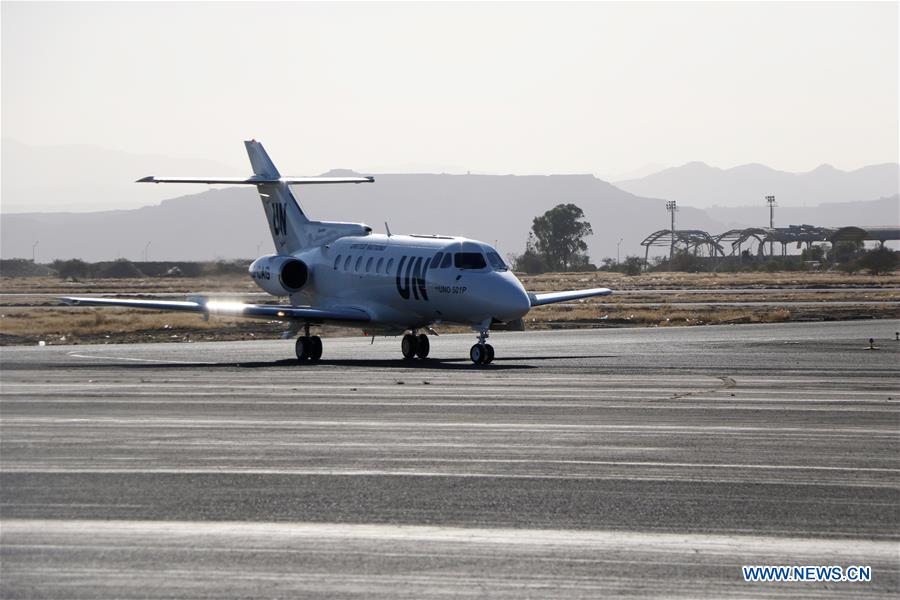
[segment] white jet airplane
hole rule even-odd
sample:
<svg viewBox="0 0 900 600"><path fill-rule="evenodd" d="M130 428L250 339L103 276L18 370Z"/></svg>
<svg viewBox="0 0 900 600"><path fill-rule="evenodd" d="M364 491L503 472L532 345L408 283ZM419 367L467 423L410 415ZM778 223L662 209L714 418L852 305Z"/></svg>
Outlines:
<svg viewBox="0 0 900 600"><path fill-rule="evenodd" d="M290 305L250 304L193 297L183 301L67 297L62 300L69 305L119 306L188 312L278 320L291 323L286 337L305 331L296 341L296 355L301 363L319 360L324 349L320 336L310 336L310 325L327 323L360 328L368 335L403 335L401 347L405 360L429 356L430 340L422 331L433 332L433 324L454 323L469 326L479 334L469 354L474 364L489 364L494 358L494 348L486 342L491 328L524 330L523 316L534 306L610 294L612 290L601 288L545 293L528 293L491 245L465 238L436 235L397 235L372 233L372 227L356 223L311 221L301 209L290 189L291 185L374 182L374 177L282 177L259 142L253 140L244 142L255 175L248 178L166 178L147 176L137 182L172 183L244 184L257 186L267 218L277 253L257 258L248 269L256 284L271 295L290 298Z"/></svg>

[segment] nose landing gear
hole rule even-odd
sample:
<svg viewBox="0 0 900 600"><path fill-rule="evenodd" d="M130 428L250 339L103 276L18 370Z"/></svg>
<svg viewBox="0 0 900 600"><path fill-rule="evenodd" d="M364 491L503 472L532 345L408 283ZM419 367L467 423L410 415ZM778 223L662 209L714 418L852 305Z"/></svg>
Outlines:
<svg viewBox="0 0 900 600"><path fill-rule="evenodd" d="M310 328L307 322L304 327L304 335L297 338L295 345L295 350L297 358L301 363L308 362L317 362L321 358L323 350L323 344L320 336L310 336Z"/></svg>
<svg viewBox="0 0 900 600"><path fill-rule="evenodd" d="M414 329L412 333L404 335L401 341L401 350L405 360L411 360L417 357L422 359L427 358L430 350L430 343L426 334L417 334Z"/></svg>
<svg viewBox="0 0 900 600"><path fill-rule="evenodd" d="M486 329L479 330L479 338L477 343L470 348L470 358L474 364L490 364L493 360L495 355L493 346L486 343L486 340L489 335L489 331Z"/></svg>
<svg viewBox="0 0 900 600"><path fill-rule="evenodd" d="M320 336L302 336L297 338L295 345L296 355L299 361L303 362L307 361L314 362L320 360L323 350L323 344Z"/></svg>

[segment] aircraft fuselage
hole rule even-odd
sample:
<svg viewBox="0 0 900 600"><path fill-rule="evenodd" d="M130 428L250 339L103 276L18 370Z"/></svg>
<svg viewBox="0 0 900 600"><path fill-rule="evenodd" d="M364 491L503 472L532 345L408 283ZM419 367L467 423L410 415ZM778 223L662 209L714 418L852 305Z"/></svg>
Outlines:
<svg viewBox="0 0 900 600"><path fill-rule="evenodd" d="M350 236L341 238L327 245L296 253L295 257L304 262L310 270L309 281L300 291L290 296L292 304L337 307L364 307L373 319L366 331L416 329L435 323L448 322L474 326L493 320L507 322L523 317L531 306L524 287L489 245L464 238L436 236L416 236L372 234L367 236Z"/></svg>

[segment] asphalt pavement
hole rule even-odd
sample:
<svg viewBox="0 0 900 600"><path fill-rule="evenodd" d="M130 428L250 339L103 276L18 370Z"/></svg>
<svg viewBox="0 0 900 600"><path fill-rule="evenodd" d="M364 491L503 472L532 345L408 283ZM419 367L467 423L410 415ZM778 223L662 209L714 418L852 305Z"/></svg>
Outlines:
<svg viewBox="0 0 900 600"><path fill-rule="evenodd" d="M722 596L895 597L900 591L900 430L900 320L851 322L496 333L496 363L478 368L466 359L474 334L433 337L429 360L401 361L398 338L328 338L321 363L297 365L291 340L237 342L0 348L0 595L4 598L74 598L479 597ZM741 565L871 565L871 582L745 583Z"/></svg>

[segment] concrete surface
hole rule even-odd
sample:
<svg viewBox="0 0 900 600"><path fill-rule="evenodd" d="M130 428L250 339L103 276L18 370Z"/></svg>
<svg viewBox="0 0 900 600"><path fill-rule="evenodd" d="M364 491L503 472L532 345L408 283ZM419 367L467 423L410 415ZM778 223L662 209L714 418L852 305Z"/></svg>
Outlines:
<svg viewBox="0 0 900 600"><path fill-rule="evenodd" d="M898 320L836 323L510 333L492 336L498 358L491 367L473 367L465 357L474 335L432 337L432 359L411 364L399 360L399 339L328 338L321 364L298 366L291 341L0 348L0 594L3 598L190 597L512 597L685 596L895 597L900 589L900 343L893 340ZM873 566L870 583L744 583L739 567L745 564Z"/></svg>

